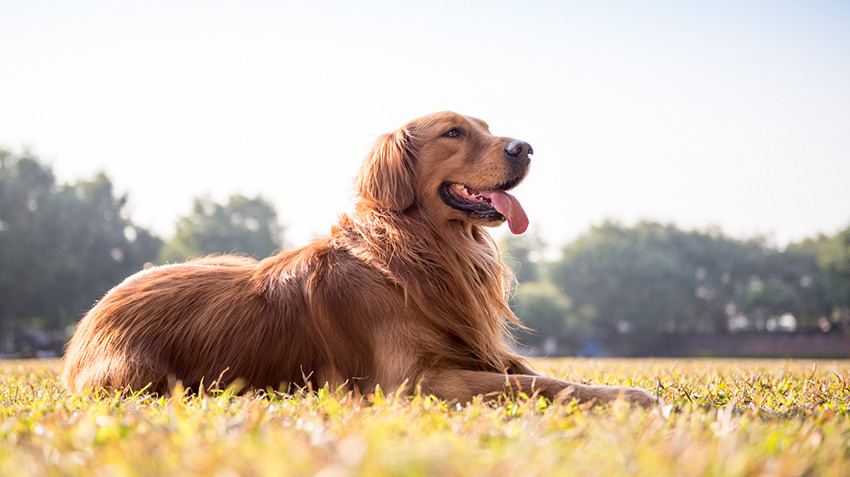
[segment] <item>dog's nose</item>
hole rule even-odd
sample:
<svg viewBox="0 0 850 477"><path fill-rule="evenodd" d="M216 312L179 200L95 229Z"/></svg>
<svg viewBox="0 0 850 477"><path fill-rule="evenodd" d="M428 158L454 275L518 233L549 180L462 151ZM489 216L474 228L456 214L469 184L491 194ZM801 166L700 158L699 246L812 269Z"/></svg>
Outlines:
<svg viewBox="0 0 850 477"><path fill-rule="evenodd" d="M515 140L516 141L512 141L505 146L504 153L506 157L514 159L526 159L527 161L529 155L533 154L533 150L531 146L527 142Z"/></svg>

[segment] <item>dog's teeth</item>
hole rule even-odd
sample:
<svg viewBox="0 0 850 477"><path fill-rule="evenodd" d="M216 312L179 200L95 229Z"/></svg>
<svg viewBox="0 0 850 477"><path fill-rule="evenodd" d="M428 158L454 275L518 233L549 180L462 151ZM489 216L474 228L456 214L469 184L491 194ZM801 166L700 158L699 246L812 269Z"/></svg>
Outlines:
<svg viewBox="0 0 850 477"><path fill-rule="evenodd" d="M461 184L453 184L453 186L458 193L470 198L478 199L482 199L482 196L477 191L473 192L468 189L468 187Z"/></svg>

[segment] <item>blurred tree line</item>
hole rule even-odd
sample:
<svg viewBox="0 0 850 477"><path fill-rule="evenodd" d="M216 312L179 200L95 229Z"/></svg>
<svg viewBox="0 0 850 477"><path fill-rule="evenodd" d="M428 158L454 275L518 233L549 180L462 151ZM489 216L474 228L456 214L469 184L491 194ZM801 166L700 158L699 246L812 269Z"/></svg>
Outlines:
<svg viewBox="0 0 850 477"><path fill-rule="evenodd" d="M534 234L508 237L500 246L505 258L519 282L512 303L518 316L532 329L520 332L521 343L537 347L554 338L575 353L594 351L582 348L617 337L652 343L653 337L675 334L724 334L742 332L850 329L850 227L832 236L818 236L780 250L759 239L735 240L717 231L682 231L674 226L645 222L629 227L606 221L563 247L558 259L544 257L545 244ZM260 258L272 254L283 242L283 231L273 206L261 197L232 196L223 205L206 198L195 198L191 213L177 221L175 234L165 241L132 222L126 209L127 198L115 195L111 181L103 174L71 184L58 184L50 168L30 153L14 153L0 149L0 332L26 328L61 330L75 323L94 302L125 277L153 264L172 263L212 253L239 253Z"/></svg>
<svg viewBox="0 0 850 477"><path fill-rule="evenodd" d="M822 235L779 250L760 239L738 240L727 237L718 231L683 231L671 225L643 222L631 227L606 221L563 247L560 259L549 261L532 257L533 251L542 249L537 238L524 236L506 238L501 245L506 261L516 273L518 285L513 301L514 310L533 331L521 332L521 343L539 347L548 338L556 338L578 354L590 343L607 343L616 335L651 344L661 335L709 334L714 335L745 332L831 330L850 327L850 227L830 237Z"/></svg>
<svg viewBox="0 0 850 477"><path fill-rule="evenodd" d="M226 204L217 204L206 198L196 198L191 214L179 220L174 237L166 242L132 222L126 209L126 196L116 196L111 181L102 173L90 180L58 185L49 166L30 153L14 153L0 148L0 336L11 330L30 328L61 330L73 324L108 290L133 273L155 264L180 261L213 253L234 252L264 258L281 245L283 231L273 206L261 197L249 198L239 195L231 196Z"/></svg>

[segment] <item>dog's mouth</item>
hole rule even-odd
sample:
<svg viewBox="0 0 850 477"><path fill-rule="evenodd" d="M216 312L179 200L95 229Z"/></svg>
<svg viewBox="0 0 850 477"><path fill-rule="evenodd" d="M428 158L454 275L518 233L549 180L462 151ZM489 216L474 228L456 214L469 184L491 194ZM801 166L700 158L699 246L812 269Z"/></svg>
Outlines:
<svg viewBox="0 0 850 477"><path fill-rule="evenodd" d="M441 197L446 204L454 209L469 213L481 219L500 222L507 220L512 234L522 234L527 229L529 221L522 207L517 199L505 191L512 188L520 181L519 177L491 190L479 190L457 182L444 182L440 189Z"/></svg>

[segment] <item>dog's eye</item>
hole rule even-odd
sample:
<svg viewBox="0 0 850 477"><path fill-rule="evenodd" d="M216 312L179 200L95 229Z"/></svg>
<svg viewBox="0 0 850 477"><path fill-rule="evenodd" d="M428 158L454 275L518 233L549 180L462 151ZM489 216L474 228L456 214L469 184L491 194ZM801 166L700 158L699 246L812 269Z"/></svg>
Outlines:
<svg viewBox="0 0 850 477"><path fill-rule="evenodd" d="M459 137L463 135L463 130L458 128L453 128L443 134L443 137L454 138Z"/></svg>

